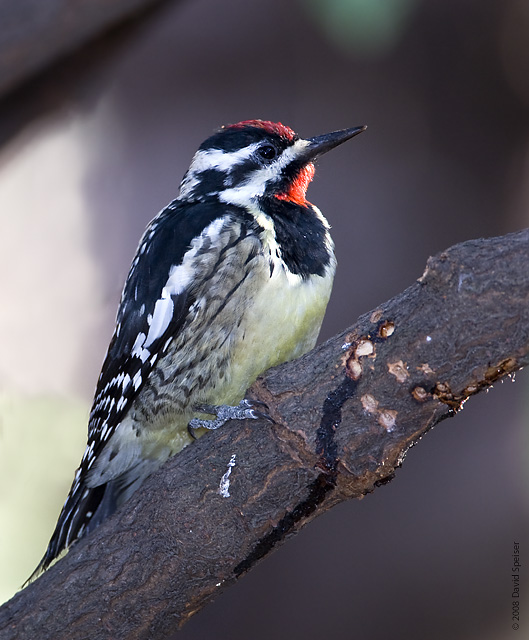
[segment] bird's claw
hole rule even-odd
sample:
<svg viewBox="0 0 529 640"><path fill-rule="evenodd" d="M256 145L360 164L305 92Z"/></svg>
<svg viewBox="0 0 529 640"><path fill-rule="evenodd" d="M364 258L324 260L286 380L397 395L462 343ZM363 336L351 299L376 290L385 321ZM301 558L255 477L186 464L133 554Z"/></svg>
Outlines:
<svg viewBox="0 0 529 640"><path fill-rule="evenodd" d="M267 405L261 401L244 399L237 406L223 405L200 404L193 407L195 411L208 414L215 415L216 419L210 420L194 418L188 423L188 431L193 439L196 439L195 431L200 428L204 428L210 430L215 430L221 427L230 420L257 419L266 419L273 422L273 419L264 411L268 411Z"/></svg>

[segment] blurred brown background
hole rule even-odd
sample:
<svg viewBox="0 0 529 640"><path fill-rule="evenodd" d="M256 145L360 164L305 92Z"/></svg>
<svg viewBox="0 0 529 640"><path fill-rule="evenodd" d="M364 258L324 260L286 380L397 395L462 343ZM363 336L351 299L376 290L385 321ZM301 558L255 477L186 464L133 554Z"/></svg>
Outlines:
<svg viewBox="0 0 529 640"><path fill-rule="evenodd" d="M145 224L172 198L198 144L220 125L250 118L281 120L305 137L365 123L369 131L322 159L308 197L321 208L332 224L340 267L321 338L327 338L419 278L429 256L465 239L503 234L527 226L529 217L529 2L492 0L269 0L262 2L195 0L164 2L94 41L93 36L122 18L116 1L107 4L107 21L84 17L81 36L76 30L75 2L0 1L0 48L34 25L43 30L10 55L0 56L0 202L0 600L8 599L32 571L42 554L84 448L91 396L112 330L121 287ZM344 503L314 522L190 621L179 639L370 638L481 640L511 638L511 558L513 541L521 542L522 564L529 562L527 373L520 373L515 384L504 384L471 400L456 419L442 423L409 453L395 480L360 502ZM522 580L522 611L529 611L529 601ZM31 64L23 56L37 47L42 49ZM46 65L51 42L55 64Z"/></svg>

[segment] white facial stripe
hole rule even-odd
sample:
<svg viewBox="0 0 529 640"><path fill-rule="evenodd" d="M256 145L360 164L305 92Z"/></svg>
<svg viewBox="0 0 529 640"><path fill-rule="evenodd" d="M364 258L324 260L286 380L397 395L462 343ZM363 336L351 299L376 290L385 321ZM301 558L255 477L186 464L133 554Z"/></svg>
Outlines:
<svg viewBox="0 0 529 640"><path fill-rule="evenodd" d="M272 166L279 166L283 168L295 159L306 147L310 145L310 141L303 139L298 139L294 144L286 149L281 155L277 162Z"/></svg>
<svg viewBox="0 0 529 640"><path fill-rule="evenodd" d="M232 167L245 161L254 153L259 146L259 143L254 143L242 149L232 152L226 152L219 149L201 150L197 151L194 156L189 169L180 186L180 197L187 197L200 182L200 174L205 171L210 170L218 170L227 173Z"/></svg>
<svg viewBox="0 0 529 640"><path fill-rule="evenodd" d="M233 152L228 152L218 149L200 150L196 152L191 164L190 169L190 173L197 173L212 169L219 170L224 172L228 171L234 166L243 162L254 154L261 143L253 143L253 144Z"/></svg>
<svg viewBox="0 0 529 640"><path fill-rule="evenodd" d="M219 199L229 203L244 206L250 199L262 196L265 192L267 184L275 181L280 177L282 170L296 158L310 143L308 140L298 139L292 146L287 148L276 161L251 173L247 180L239 186L230 189L226 189L219 194Z"/></svg>
<svg viewBox="0 0 529 640"><path fill-rule="evenodd" d="M289 164L311 143L307 140L299 139L289 147L288 146L276 161L252 172L245 182L236 187L222 191L220 195L221 199L227 202L235 204L242 204L245 200L263 195L267 184L277 180L280 176L283 169ZM233 152L226 152L218 149L200 150L196 153L189 169L180 187L180 198L186 198L200 182L200 174L207 170L219 170L229 175L231 169L251 157L262 144L262 142L251 144L244 148Z"/></svg>

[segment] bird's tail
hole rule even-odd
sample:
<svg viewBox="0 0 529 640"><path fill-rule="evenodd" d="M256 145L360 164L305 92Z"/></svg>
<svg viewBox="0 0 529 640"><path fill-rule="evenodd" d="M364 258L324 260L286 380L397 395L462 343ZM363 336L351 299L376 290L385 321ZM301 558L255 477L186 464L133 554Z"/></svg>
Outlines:
<svg viewBox="0 0 529 640"><path fill-rule="evenodd" d="M31 581L48 568L52 562L60 556L62 552L87 533L94 528L115 511L117 506L115 498L114 481L109 483L91 488L75 480L61 512L55 528L43 558L27 582Z"/></svg>

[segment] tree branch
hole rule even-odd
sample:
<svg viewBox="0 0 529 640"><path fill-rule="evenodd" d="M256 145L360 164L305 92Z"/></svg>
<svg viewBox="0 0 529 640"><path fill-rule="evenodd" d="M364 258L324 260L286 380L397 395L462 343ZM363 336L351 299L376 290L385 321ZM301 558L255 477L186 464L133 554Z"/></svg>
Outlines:
<svg viewBox="0 0 529 640"><path fill-rule="evenodd" d="M30 0L19 0L15 2L2 2L0 8L0 23L3 27L0 33L0 96L7 93L61 58L69 54L123 22L149 10L163 0L92 0L88 3L84 0L46 0L46 5L38 10L38 4Z"/></svg>
<svg viewBox="0 0 529 640"><path fill-rule="evenodd" d="M66 557L0 609L0 638L115 639L165 638L216 595L313 518L342 500L363 496L391 478L410 447L437 422L456 413L466 399L527 364L529 345L529 234L528 230L498 238L465 242L430 259L422 277L407 290L360 319L352 327L300 359L269 371L251 388L249 395L265 402L275 422L253 421L234 423L199 440L165 464L117 514L72 548Z"/></svg>

